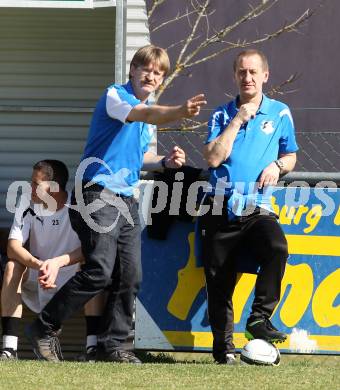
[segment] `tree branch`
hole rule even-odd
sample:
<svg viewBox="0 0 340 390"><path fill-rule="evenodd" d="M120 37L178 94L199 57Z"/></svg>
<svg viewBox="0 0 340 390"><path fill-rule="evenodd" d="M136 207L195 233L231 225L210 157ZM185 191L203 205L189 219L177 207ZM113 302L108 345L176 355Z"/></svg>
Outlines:
<svg viewBox="0 0 340 390"><path fill-rule="evenodd" d="M205 0L203 5L199 3L195 6L192 2L192 6L197 12L197 17L194 23L190 34L187 38L177 59L175 68L174 69L163 83L163 88L158 90L155 96L155 100L158 101L160 97L166 89L180 73L184 68L188 67L189 61L205 48L211 44L219 40L232 31L244 22L260 15L274 5L274 4L280 0L264 0L258 5L232 25L224 28L214 34L209 38L205 40L199 45L182 61L182 59L189 45L194 39L198 26L201 20L206 14L207 9L210 4L210 0ZM211 56L212 59L215 56Z"/></svg>
<svg viewBox="0 0 340 390"><path fill-rule="evenodd" d="M163 92L167 87L179 74L183 69L181 62L182 58L190 43L194 40L198 25L200 21L205 14L207 7L209 4L210 0L205 0L204 6L199 6L199 10L192 4L195 10L198 12L197 17L192 27L190 35L186 39L184 44L177 59L175 68L171 74L165 80L161 89L159 89L155 96L155 100L158 101Z"/></svg>
<svg viewBox="0 0 340 390"><path fill-rule="evenodd" d="M189 63L189 62L183 65L183 69L194 66L211 59L216 57L230 50L237 48L244 48L268 41L274 38L276 38L284 33L296 32L298 27L311 17L314 14L315 10L310 11L308 8L304 13L293 22L287 25L286 24L278 30L272 33L266 35L262 38L251 41L238 41L234 43L230 42L221 41L220 43L224 43L230 45L227 47L222 49L196 61Z"/></svg>
<svg viewBox="0 0 340 390"><path fill-rule="evenodd" d="M166 1L167 0L154 0L150 10L147 15L149 19L151 17L157 7Z"/></svg>
<svg viewBox="0 0 340 390"><path fill-rule="evenodd" d="M190 126L191 125L182 124L182 122L179 128L177 128L177 130L184 131L193 131L203 127L207 127L208 123L208 121L204 122L198 122ZM158 128L157 131L169 131L174 130L174 128L168 127L164 127L162 128Z"/></svg>
<svg viewBox="0 0 340 390"><path fill-rule="evenodd" d="M177 60L177 64L181 62L183 56L189 45L192 41L196 33L199 24L206 11L207 8L210 2L210 0L205 0L205 2L203 6L199 6L199 12L196 7L195 9L198 13L197 17L193 25L192 30L185 43L182 48Z"/></svg>
<svg viewBox="0 0 340 390"><path fill-rule="evenodd" d="M162 23L154 28L150 29L150 33L153 33L166 26L170 24L186 17L188 17L193 14L196 13L196 10L190 11L189 13L188 9L185 14L180 15L179 12L174 18Z"/></svg>
<svg viewBox="0 0 340 390"><path fill-rule="evenodd" d="M217 10L208 10L212 0L190 0L192 9L186 9L185 13L163 23L151 31L155 31L180 19L187 17L191 29L189 35L176 43L171 44L168 49L178 45L182 45L182 47L176 61L175 67L173 68L161 87L155 95L156 103L167 88L168 89L175 79L182 74L184 70L212 59L230 50L238 48L244 48L257 45L278 37L284 33L297 32L299 27L316 13L317 9L324 5L326 0L320 0L318 5L312 10L308 9L293 21L285 24L277 30L268 34L264 34L257 39L249 40L238 40L234 42L226 41L224 38L240 26L245 23L260 16L281 0L262 0L255 6L250 6L250 10L233 23L216 31L209 37L209 16ZM289 78L279 86L273 87L269 94L277 93L282 95L281 89L296 80L296 75ZM204 18L207 20L206 34L206 38L202 37L202 34L198 34L198 30ZM203 58L199 58L203 51L215 44L221 44ZM149 15L150 16L159 5L165 2L165 0L154 0ZM193 45L191 44L198 39L202 40L199 44ZM196 14L191 24L189 16ZM189 46L191 51L188 51ZM198 124L193 126L199 126Z"/></svg>
<svg viewBox="0 0 340 390"><path fill-rule="evenodd" d="M191 60L199 53L204 49L209 46L213 43L220 42L222 38L229 34L242 24L254 18L258 17L265 12L280 0L264 0L256 7L251 9L251 11L244 15L233 24L225 27L220 30L204 41L184 59L184 64L186 64Z"/></svg>
<svg viewBox="0 0 340 390"><path fill-rule="evenodd" d="M295 74L290 75L288 79L284 81L277 85L271 87L270 90L266 91L266 95L270 96L279 95L283 95L288 93L292 93L297 91L297 89L293 90L284 91L283 89L288 85L294 83L298 78L299 80L300 76L298 73L293 73Z"/></svg>
<svg viewBox="0 0 340 390"><path fill-rule="evenodd" d="M186 40L184 39L183 39L179 41L171 44L171 45L166 48L167 51L172 48L184 42ZM200 36L196 36L193 40L193 41L198 39L199 37Z"/></svg>
<svg viewBox="0 0 340 390"><path fill-rule="evenodd" d="M277 85L271 87L269 90L265 91L265 95L272 97L276 95L284 95L288 93L292 93L296 91L296 90L283 91L285 87L295 82L300 76L297 72L288 77L288 79ZM195 120L188 118L181 121L180 126L176 130L187 131L193 131L208 126L208 121L203 121L203 122ZM160 131L168 131L175 129L172 127L164 127L157 130ZM229 93L225 92L226 97L229 99L233 99L236 97Z"/></svg>

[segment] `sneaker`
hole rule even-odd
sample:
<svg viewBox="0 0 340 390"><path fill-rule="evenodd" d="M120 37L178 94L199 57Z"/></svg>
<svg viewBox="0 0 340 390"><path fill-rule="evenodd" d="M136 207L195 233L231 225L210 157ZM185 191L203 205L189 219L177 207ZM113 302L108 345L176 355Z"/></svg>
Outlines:
<svg viewBox="0 0 340 390"><path fill-rule="evenodd" d="M256 339L262 339L268 342L273 343L281 343L285 341L287 337L287 335L283 333L278 331L271 323L269 319L265 318L261 318L251 321L248 320L246 327L245 337L249 340Z"/></svg>
<svg viewBox="0 0 340 390"><path fill-rule="evenodd" d="M221 353L221 354L216 356L215 359L216 363L218 364L235 365L236 363L236 357L234 354L230 353Z"/></svg>
<svg viewBox="0 0 340 390"><path fill-rule="evenodd" d="M88 347L87 347L85 352L79 355L75 358L76 361L81 362L95 362L96 360L97 350L97 346L90 346Z"/></svg>
<svg viewBox="0 0 340 390"><path fill-rule="evenodd" d="M116 349L112 351L104 353L97 353L97 357L96 361L111 362L123 363L142 364L141 360L138 359L133 352L122 349Z"/></svg>
<svg viewBox="0 0 340 390"><path fill-rule="evenodd" d="M35 354L39 360L44 360L52 362L58 362L63 360L61 349L58 337L56 332L52 332L49 334L42 334L37 327L34 323L26 326L24 332L26 336L30 342L33 348Z"/></svg>
<svg viewBox="0 0 340 390"><path fill-rule="evenodd" d="M5 348L1 351L0 356L0 361L17 360L17 358L18 360L17 351L11 348Z"/></svg>

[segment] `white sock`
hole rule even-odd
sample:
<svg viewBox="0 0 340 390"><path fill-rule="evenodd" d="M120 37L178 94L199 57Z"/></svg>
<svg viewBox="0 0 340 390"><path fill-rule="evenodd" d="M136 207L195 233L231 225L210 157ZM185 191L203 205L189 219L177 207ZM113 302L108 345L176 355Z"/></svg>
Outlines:
<svg viewBox="0 0 340 390"><path fill-rule="evenodd" d="M97 335L88 335L86 339L86 348L92 347L93 346L97 346Z"/></svg>
<svg viewBox="0 0 340 390"><path fill-rule="evenodd" d="M3 349L11 348L12 349L16 351L18 346L18 338L17 336L7 335L3 335Z"/></svg>

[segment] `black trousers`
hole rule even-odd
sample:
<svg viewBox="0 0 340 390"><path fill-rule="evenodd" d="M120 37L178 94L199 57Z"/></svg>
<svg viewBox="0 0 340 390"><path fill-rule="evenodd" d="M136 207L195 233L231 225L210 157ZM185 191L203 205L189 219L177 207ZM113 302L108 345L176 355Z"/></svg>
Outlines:
<svg viewBox="0 0 340 390"><path fill-rule="evenodd" d="M229 221L227 215L212 215L211 208L207 214L200 217L200 225L202 244L202 256L206 279L208 306L208 315L214 338L213 351L215 355L224 352L232 353L235 349L233 342L233 334L234 322L232 298L237 279L237 259L238 251L245 246L249 249L254 259L260 266L255 288L255 297L251 309L250 319L262 317L269 318L273 312L280 299L281 284L288 255L287 241L275 215L257 207L250 215L239 217ZM213 205L213 199L208 196L204 204Z"/></svg>
<svg viewBox="0 0 340 390"><path fill-rule="evenodd" d="M55 331L61 328L62 323L76 311L83 307L85 303L105 288L109 290L107 303L102 316L98 338L98 349L107 352L119 347L125 340L131 330L135 298L141 282L141 233L137 201L132 197L115 197L116 201L121 202L116 206L106 203L103 207L93 211L84 219L84 214L72 209L69 213L72 226L78 235L80 240L85 262L81 267L81 270L62 287L42 311L39 317L38 324L44 332ZM87 189L83 189L84 208L99 201L103 188L98 185L93 185ZM128 221L124 213L129 215L133 221L133 225ZM71 203L75 204L74 194ZM111 225L112 229L105 229Z"/></svg>

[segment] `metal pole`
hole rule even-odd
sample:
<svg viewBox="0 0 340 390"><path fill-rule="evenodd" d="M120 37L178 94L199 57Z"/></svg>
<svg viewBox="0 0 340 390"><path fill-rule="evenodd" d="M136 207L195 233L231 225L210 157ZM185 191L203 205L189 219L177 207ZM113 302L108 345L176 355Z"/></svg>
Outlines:
<svg viewBox="0 0 340 390"><path fill-rule="evenodd" d="M296 182L307 182L310 186L321 185L326 185L326 182L333 182L336 186L340 187L340 172L302 172L294 171L282 177L282 181L286 184L290 184Z"/></svg>
<svg viewBox="0 0 340 390"><path fill-rule="evenodd" d="M126 40L127 8L127 4L126 0L116 0L116 19L115 42L115 70L114 68L115 83L121 84L125 83L126 73Z"/></svg>
<svg viewBox="0 0 340 390"><path fill-rule="evenodd" d="M279 186L291 185L302 186L307 186L307 185L312 187L316 186L321 187L327 187L331 186L340 188L340 173L336 172L294 172L294 171L282 177L279 182ZM148 180L153 180L155 175L151 172L142 172L141 179ZM203 170L200 175L199 179L204 181L208 181L209 177L209 173L207 170Z"/></svg>

